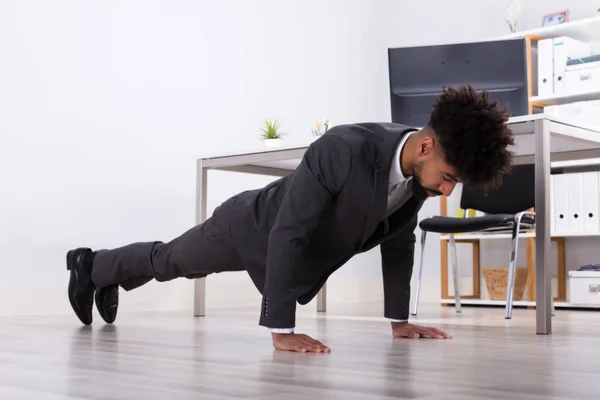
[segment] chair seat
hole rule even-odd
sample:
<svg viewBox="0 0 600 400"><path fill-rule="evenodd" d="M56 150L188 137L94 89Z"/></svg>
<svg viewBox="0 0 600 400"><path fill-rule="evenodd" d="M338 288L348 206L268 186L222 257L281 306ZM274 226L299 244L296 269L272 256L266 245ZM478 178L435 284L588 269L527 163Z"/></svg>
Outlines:
<svg viewBox="0 0 600 400"><path fill-rule="evenodd" d="M515 215L511 214L496 214L470 218L461 218L442 216L435 216L422 220L419 224L420 229L428 232L447 233L459 233L480 231L492 228L506 227L507 229L511 229L515 221ZM521 228L530 228L534 221L530 216L523 216L520 223L528 225Z"/></svg>

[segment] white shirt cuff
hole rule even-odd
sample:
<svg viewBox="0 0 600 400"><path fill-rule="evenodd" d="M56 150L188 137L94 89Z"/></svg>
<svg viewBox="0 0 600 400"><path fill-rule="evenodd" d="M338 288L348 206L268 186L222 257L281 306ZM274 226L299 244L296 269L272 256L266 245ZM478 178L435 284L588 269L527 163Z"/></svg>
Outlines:
<svg viewBox="0 0 600 400"><path fill-rule="evenodd" d="M289 334L295 333L294 332L294 328L269 328L272 333Z"/></svg>
<svg viewBox="0 0 600 400"><path fill-rule="evenodd" d="M408 320L404 320L390 319L391 322L408 322Z"/></svg>

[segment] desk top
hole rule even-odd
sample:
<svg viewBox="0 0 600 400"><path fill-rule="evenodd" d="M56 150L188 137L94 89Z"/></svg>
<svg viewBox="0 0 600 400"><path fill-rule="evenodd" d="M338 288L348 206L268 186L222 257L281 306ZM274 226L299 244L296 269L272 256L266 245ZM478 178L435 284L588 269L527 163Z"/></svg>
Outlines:
<svg viewBox="0 0 600 400"><path fill-rule="evenodd" d="M306 150L311 143L307 143L304 145L285 145L271 148L269 147L259 145L255 147L242 151L237 150L232 150L225 152L216 153L203 155L200 159L202 160L206 160L247 155L275 153L290 151Z"/></svg>
<svg viewBox="0 0 600 400"><path fill-rule="evenodd" d="M536 121L547 120L552 137L551 144L551 153L561 153L600 149L600 129L585 126L549 117L541 113L514 117L510 118L508 122L516 137L515 152L516 156L531 156L534 152L534 130ZM246 158L254 165L266 165L272 161L278 162L282 168L291 169L298 163L303 153L310 145L312 141L302 145L295 145L270 148L265 146L260 146L242 151L231 150L231 151L202 156L200 159L207 164L223 165L228 160L234 161L234 158ZM284 160L288 160L287 165L280 164ZM556 158L561 160L566 158ZM238 164L237 159L234 164Z"/></svg>

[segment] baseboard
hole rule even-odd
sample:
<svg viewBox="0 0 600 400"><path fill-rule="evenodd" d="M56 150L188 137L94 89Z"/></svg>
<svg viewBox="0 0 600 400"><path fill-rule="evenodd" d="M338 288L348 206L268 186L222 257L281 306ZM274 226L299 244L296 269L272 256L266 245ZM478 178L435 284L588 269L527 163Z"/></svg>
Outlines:
<svg viewBox="0 0 600 400"><path fill-rule="evenodd" d="M46 281L40 282L8 281L0 282L0 316L19 315L64 314L72 313L67 296L67 281ZM161 283L153 281L131 292L120 291L120 311L122 313L145 311L178 311L193 312L193 280L180 279ZM260 307L261 295L246 275L242 274L209 276L206 285L206 310L214 309ZM327 301L328 305L372 302L383 302L383 285L381 277L340 277L332 276L327 285ZM440 281L434 278L428 278L423 281L421 286L420 303L428 303L439 304L441 296ZM461 296L472 294L472 277L460 279ZM483 281L481 287L481 299L489 298ZM554 296L558 292L555 278L551 283ZM453 284L449 281L449 294L453 296ZM305 307L314 307L315 300Z"/></svg>
<svg viewBox="0 0 600 400"><path fill-rule="evenodd" d="M47 280L42 282L10 281L0 282L0 316L72 314L67 295L67 280ZM179 279L161 283L153 281L135 290L128 292L120 290L120 313L147 311L183 311L193 313L193 280ZM242 274L215 276L208 277L206 284L206 310L215 309L243 307L260 307L261 296L248 277ZM327 285L327 305L373 302L383 302L383 285L381 277L340 277L332 276ZM422 284L420 302L425 303L439 303L440 295L439 281L429 279ZM305 307L314 307L315 300Z"/></svg>

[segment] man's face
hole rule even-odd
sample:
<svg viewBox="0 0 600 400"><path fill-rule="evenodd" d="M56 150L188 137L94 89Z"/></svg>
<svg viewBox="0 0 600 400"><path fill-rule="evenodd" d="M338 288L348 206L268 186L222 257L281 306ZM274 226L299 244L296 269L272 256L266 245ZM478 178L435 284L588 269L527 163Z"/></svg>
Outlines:
<svg viewBox="0 0 600 400"><path fill-rule="evenodd" d="M418 161L413 169L413 177L416 190L420 190L430 197L443 195L448 196L452 193L458 181L455 173L451 167L445 163L441 156L432 153L432 155Z"/></svg>

